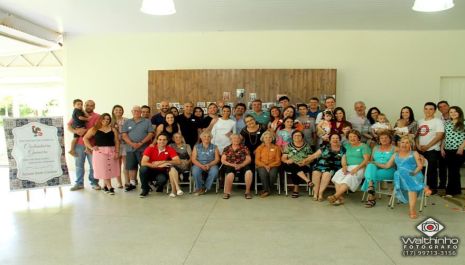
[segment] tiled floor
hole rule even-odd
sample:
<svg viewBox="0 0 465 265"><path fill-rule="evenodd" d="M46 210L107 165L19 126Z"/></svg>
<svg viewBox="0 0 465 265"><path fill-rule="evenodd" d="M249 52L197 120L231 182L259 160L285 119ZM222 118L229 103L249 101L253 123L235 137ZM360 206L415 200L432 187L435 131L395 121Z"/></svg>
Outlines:
<svg viewBox="0 0 465 265"><path fill-rule="evenodd" d="M57 188L48 189L45 197L42 190L32 191L30 204L26 202L25 192L8 193L7 168L0 169L0 264L170 264L343 264L463 264L465 260L465 248L462 242L457 257L442 258L438 257L422 258L402 257L400 236L420 235L415 226L427 216L436 218L447 227L440 235L458 236L465 241L465 212L457 210L458 206L437 196L431 198L424 212L416 222L408 219L406 205L399 205L394 210L388 209L386 197L382 198L374 209L365 209L360 201L361 193L350 194L345 206L331 206L326 202L315 202L306 196L295 199L281 195L262 199L255 197L251 200L245 200L238 189L229 200L223 200L220 195L210 194L198 197L188 194L174 199L162 194L151 194L148 198L140 199L137 192L125 193L119 190L114 197L88 188L82 191L70 192L68 188L64 188L64 196L61 202Z"/></svg>

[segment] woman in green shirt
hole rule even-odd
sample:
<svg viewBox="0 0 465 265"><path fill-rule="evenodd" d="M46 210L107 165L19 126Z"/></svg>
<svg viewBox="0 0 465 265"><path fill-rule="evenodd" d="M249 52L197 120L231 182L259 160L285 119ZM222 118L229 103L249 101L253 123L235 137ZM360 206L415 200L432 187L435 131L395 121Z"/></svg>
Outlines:
<svg viewBox="0 0 465 265"><path fill-rule="evenodd" d="M335 194L328 197L329 202L335 205L343 204L343 195L349 189L354 192L357 190L363 179L364 170L369 161L370 161L371 153L370 147L366 144L361 142L361 134L356 130L351 130L348 137L349 141L344 147L346 148L346 152L342 159L342 168L335 173L332 181L335 185L336 190Z"/></svg>
<svg viewBox="0 0 465 265"><path fill-rule="evenodd" d="M292 140L284 149L282 157L283 166L285 171L292 173L291 178L294 185L293 189L292 198L299 198L299 187L298 185L301 180L305 181L309 187L312 187L313 185L312 181L307 177L306 173L311 172L311 168L309 166L316 156L312 156L313 153L311 148L304 140L304 134L300 131L294 131L292 134Z"/></svg>

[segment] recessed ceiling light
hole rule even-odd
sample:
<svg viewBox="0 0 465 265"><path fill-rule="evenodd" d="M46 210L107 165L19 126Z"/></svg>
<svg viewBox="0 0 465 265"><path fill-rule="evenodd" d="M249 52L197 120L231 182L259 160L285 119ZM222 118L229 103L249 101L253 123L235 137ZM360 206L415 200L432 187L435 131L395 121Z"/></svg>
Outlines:
<svg viewBox="0 0 465 265"><path fill-rule="evenodd" d="M176 13L175 5L173 0L143 0L141 8L141 12L151 15L171 15L175 13Z"/></svg>
<svg viewBox="0 0 465 265"><path fill-rule="evenodd" d="M452 0L415 0L414 4L412 8L414 11L423 12L437 12L446 10L451 8L454 7L454 1Z"/></svg>

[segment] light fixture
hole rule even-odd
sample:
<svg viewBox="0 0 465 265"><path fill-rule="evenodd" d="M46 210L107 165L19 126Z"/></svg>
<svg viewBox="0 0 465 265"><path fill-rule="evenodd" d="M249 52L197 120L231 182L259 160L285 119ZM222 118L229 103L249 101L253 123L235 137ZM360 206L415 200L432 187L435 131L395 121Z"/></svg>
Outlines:
<svg viewBox="0 0 465 265"><path fill-rule="evenodd" d="M152 15L171 15L175 13L176 13L175 5L174 4L174 0L143 0L141 8L141 12Z"/></svg>
<svg viewBox="0 0 465 265"><path fill-rule="evenodd" d="M414 4L412 8L414 11L423 12L437 12L446 10L451 8L454 7L454 1L452 0L415 0Z"/></svg>

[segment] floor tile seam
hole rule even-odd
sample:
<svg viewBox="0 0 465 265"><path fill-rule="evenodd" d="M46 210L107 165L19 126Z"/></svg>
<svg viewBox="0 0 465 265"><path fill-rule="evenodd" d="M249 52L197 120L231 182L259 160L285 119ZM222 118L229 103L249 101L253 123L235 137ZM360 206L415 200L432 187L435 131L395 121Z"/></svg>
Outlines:
<svg viewBox="0 0 465 265"><path fill-rule="evenodd" d="M379 243L374 237L366 228L354 214L350 211L348 207L344 207L348 214L352 216L352 217L360 226L367 234L375 244L386 257L390 260L392 264L396 265L397 264L391 256L383 249Z"/></svg>
<svg viewBox="0 0 465 265"><path fill-rule="evenodd" d="M218 197L208 213L208 215L206 216L204 221L192 244L192 245L187 254L182 264L186 264L187 261L190 256L191 253L204 229L210 217L217 205L220 199L220 197Z"/></svg>

